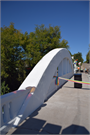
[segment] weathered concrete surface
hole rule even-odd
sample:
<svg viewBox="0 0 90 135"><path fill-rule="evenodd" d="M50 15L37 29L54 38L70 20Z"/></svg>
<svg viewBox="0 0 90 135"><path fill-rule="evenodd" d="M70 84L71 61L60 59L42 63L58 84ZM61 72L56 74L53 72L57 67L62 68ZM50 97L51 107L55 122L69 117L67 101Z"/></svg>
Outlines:
<svg viewBox="0 0 90 135"><path fill-rule="evenodd" d="M74 83L72 82L68 82L61 88L52 96L38 109L31 115L21 123L18 127L14 129L12 128L7 134L7 135L14 134L53 134L89 134L90 132L90 86L88 85L83 84L82 87L82 89L76 88L74 88ZM89 78L87 74L82 73L82 81L89 81ZM71 78L74 79L74 78L75 77Z"/></svg>

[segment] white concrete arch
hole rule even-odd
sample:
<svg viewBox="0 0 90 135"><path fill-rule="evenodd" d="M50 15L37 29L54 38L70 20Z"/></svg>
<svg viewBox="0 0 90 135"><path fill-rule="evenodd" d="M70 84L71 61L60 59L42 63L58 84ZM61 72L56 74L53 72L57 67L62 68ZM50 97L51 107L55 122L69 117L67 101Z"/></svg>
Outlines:
<svg viewBox="0 0 90 135"><path fill-rule="evenodd" d="M61 76L69 78L72 77L74 72L73 67L72 60L70 55L67 49L61 48L59 49L55 49L46 54L37 64L26 78L19 88L18 90L22 89L26 89L27 91L27 87L29 90L29 87L34 87L36 88L32 96L31 95L29 99L24 102L24 108L23 105L20 111L19 110L18 116L14 124L15 125L17 125L29 115L34 111L41 105L42 105L45 100L49 96L59 87L66 82L65 81L65 80L60 81L60 85L57 87L55 84L55 78L52 77L56 74L57 66L59 69L59 74L61 74ZM19 118L19 116L22 116L22 118ZM63 65L60 65L61 64Z"/></svg>
<svg viewBox="0 0 90 135"><path fill-rule="evenodd" d="M59 49L55 49L46 54L36 65L30 73L26 78L19 88L18 90L22 89L26 89L25 88L30 86L34 87L32 86L36 87L40 85L41 85L41 83L45 84L45 83L49 84L55 72L61 61L63 61L63 62L64 64L62 69L64 68L68 68L65 66L66 62L66 61L63 60L67 60L65 59L66 57L69 61L69 68L71 69L69 69L72 73L73 76L73 66L71 57L67 49L61 48Z"/></svg>
<svg viewBox="0 0 90 135"><path fill-rule="evenodd" d="M55 83L55 78L52 77L55 75L57 75L57 66L58 68L58 75L64 77L70 78L72 77L74 73L72 61L71 57L67 49L61 48L59 49L55 49L46 54L36 65L21 85L18 90L11 93L6 94L2 96L1 97L2 104L1 106L1 110L4 106L4 112L1 117L2 118L0 131L3 133L7 132L12 126L16 126L21 122L34 111L40 106L41 106L46 99L56 90L62 85L65 83L65 80L61 80L60 78L60 82L59 86L56 86ZM9 108L8 110L8 106L9 104ZM32 91L32 93L29 92ZM33 90L35 89L35 91ZM33 88L34 86L34 89Z"/></svg>
<svg viewBox="0 0 90 135"><path fill-rule="evenodd" d="M58 66L57 65L58 69L58 76L61 77L60 76L68 78L71 78L73 74L73 68L71 63L70 65L71 61L68 57L63 58L61 61L58 62L60 62ZM51 92L53 92L62 86L66 81L61 79L60 78L59 84L59 86L56 86L55 83L55 78L52 78L50 85L48 90L47 95L46 97L51 96L49 95L53 93ZM56 70L53 76L56 76L57 74L57 68Z"/></svg>

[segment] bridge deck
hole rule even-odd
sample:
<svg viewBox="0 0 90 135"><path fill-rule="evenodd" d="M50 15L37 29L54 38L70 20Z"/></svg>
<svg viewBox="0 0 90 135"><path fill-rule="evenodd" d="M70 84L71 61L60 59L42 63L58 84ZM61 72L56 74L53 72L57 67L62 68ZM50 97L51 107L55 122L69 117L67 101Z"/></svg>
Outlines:
<svg viewBox="0 0 90 135"><path fill-rule="evenodd" d="M90 86L88 85L83 84L82 87L82 89L76 88L74 88L74 83L72 82L68 82L61 88L52 96L38 109L31 115L21 123L18 127L14 129L12 128L7 134L7 135L14 134L53 134L89 134L90 132ZM82 74L82 80L85 81L89 81L89 77L87 74L83 73ZM72 78L73 80L73 77Z"/></svg>

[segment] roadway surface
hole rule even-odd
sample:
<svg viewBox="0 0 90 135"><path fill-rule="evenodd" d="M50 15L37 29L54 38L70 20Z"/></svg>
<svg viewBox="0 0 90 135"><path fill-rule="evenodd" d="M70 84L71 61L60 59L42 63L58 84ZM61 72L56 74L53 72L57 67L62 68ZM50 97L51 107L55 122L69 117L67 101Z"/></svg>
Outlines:
<svg viewBox="0 0 90 135"><path fill-rule="evenodd" d="M87 85L83 84L81 89L79 88L74 88L74 83L72 82L68 82L64 85L53 95L38 109L32 114L23 121L18 127L13 129L13 127L7 134L7 135L14 134L89 134L90 132L90 85ZM88 74L82 73L82 81L90 81ZM74 77L71 78L74 79Z"/></svg>

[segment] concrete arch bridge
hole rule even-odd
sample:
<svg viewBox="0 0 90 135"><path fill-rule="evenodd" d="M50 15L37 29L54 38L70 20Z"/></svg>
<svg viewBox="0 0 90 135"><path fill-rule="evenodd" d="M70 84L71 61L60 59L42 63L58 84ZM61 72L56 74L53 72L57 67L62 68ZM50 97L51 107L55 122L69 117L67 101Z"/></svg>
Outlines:
<svg viewBox="0 0 90 135"><path fill-rule="evenodd" d="M58 76L67 77L65 78L70 78L73 76L74 72L72 61L71 57L67 49L61 48L59 49L55 49L46 54L36 65L30 73L26 78L19 88L19 89L13 92L1 96L1 124L0 129L1 133L5 134L11 127L15 127L16 126L20 123L28 116L32 113L39 107L43 104L46 99L60 87L67 81L59 79L61 80L60 81L59 86L55 85L55 79L56 78L52 77L57 75L57 67L58 69Z"/></svg>

